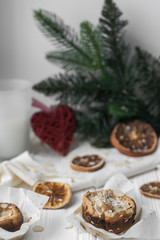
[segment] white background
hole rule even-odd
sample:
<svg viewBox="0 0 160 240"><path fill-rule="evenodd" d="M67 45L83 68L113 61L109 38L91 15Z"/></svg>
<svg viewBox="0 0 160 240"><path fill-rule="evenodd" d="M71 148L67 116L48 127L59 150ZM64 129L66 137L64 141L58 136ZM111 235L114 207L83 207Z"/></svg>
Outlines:
<svg viewBox="0 0 160 240"><path fill-rule="evenodd" d="M45 53L54 48L44 36L37 27L33 15L33 9L38 9L40 8L52 11L64 19L66 23L74 27L78 33L80 21L88 20L97 25L103 3L103 0L0 0L0 79L7 78L20 78L27 79L33 83L37 82L45 78L54 74L60 70L57 67L50 63L45 58ZM115 1L124 14L124 18L129 19L129 24L126 32L126 36L129 42L133 45L138 45L152 53L156 56L160 56L160 0L115 0Z"/></svg>

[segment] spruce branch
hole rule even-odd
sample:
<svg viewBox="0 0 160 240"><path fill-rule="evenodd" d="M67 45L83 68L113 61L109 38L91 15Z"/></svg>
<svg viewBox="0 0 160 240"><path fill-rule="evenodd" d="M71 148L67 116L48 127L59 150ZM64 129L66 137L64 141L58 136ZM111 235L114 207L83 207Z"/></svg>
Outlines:
<svg viewBox="0 0 160 240"><path fill-rule="evenodd" d="M66 50L68 51L50 51L46 56L46 57L48 61L61 66L62 68L63 69L68 71L73 70L88 70L88 68L92 69L93 67L91 63L80 56L75 52L71 50Z"/></svg>
<svg viewBox="0 0 160 240"><path fill-rule="evenodd" d="M81 44L83 48L93 60L93 69L98 70L103 70L104 66L103 65L103 59L104 53L103 48L102 37L100 32L99 29L95 28L90 22L86 21L80 24L80 28Z"/></svg>
<svg viewBox="0 0 160 240"><path fill-rule="evenodd" d="M33 89L39 92L43 93L47 96L51 96L55 94L56 94L57 98L61 103L65 103L69 105L74 104L72 105L79 104L85 104L85 105L93 103L95 101L99 101L100 97L104 95L104 91L106 92L100 85L93 74L88 72L88 73L79 72L76 74L60 74L42 81L34 86Z"/></svg>
<svg viewBox="0 0 160 240"><path fill-rule="evenodd" d="M149 111L157 118L157 116L160 120L160 109L159 111L160 101L160 64L159 60L158 60L145 51L141 50L140 48L136 48L138 61L138 66L140 74L141 81L139 85L139 87L144 97L145 101L148 106Z"/></svg>
<svg viewBox="0 0 160 240"><path fill-rule="evenodd" d="M126 25L127 25L127 21L126 20L122 20L120 19L122 14L115 4L112 0L105 0L104 6L102 10L102 15L99 21L99 27L102 34L104 40L104 44L106 49L106 54L107 52L109 53L111 58L112 58L113 64L118 71L118 73L122 78L125 74L126 54L128 50L128 46L125 44L124 40L124 36L123 30Z"/></svg>
<svg viewBox="0 0 160 240"><path fill-rule="evenodd" d="M75 110L75 112L77 123L76 133L78 134L79 139L83 139L88 140L94 145L98 147L104 147L108 146L109 147L111 146L110 141L110 135L111 127L110 130L108 129L107 120L104 114L103 116L101 111L97 112L96 108L94 112L92 108L92 112L88 113L89 114ZM94 128L94 132L93 130Z"/></svg>
<svg viewBox="0 0 160 240"><path fill-rule="evenodd" d="M47 60L61 66L66 72L62 74L55 75L34 85L33 89L48 96L55 95L57 99L61 103L66 104L72 108L76 114L77 124L76 133L84 140L88 139L97 146L109 146L110 134L115 124L120 121L138 119L145 121L151 124L159 135L160 129L160 62L151 55L144 51L138 48L131 55L130 46L125 43L124 31L128 21L122 19L122 13L117 7L113 0L104 0L104 5L100 19L97 27L86 21L81 23L80 28L80 38L72 28L64 24L62 20L54 14L44 10L34 11L34 15L39 27L42 31L59 49L55 51L50 51L46 56Z"/></svg>
<svg viewBox="0 0 160 240"><path fill-rule="evenodd" d="M50 39L51 42L61 47L64 47L68 49L73 49L80 55L84 57L89 61L91 60L89 56L81 49L78 36L75 32L70 26L66 25L65 24L63 20L56 15L48 11L39 9L41 10L35 10L34 13L34 17L36 20L39 28L46 37Z"/></svg>

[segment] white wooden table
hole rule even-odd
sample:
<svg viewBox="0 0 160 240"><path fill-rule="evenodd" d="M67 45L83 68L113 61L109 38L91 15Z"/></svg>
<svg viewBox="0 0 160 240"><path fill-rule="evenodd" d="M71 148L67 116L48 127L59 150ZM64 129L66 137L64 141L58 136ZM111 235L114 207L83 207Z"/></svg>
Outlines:
<svg viewBox="0 0 160 240"><path fill-rule="evenodd" d="M76 192L78 193L73 193L72 199L70 203L67 207L63 209L53 210L42 210L42 212L41 219L34 225L39 225L44 227L44 230L41 232L33 232L32 227L23 238L23 240L100 240L100 238L90 235L92 234L82 232L74 227L71 226L69 222L67 222L66 217L71 213L80 205L83 193L87 191L85 190L86 191ZM135 185L140 186L145 183L151 181L159 180L160 182L160 169L157 169L137 176L133 178L131 178L131 180ZM145 197L140 194L143 205L144 204L158 212L160 212L160 200L158 199L153 199Z"/></svg>

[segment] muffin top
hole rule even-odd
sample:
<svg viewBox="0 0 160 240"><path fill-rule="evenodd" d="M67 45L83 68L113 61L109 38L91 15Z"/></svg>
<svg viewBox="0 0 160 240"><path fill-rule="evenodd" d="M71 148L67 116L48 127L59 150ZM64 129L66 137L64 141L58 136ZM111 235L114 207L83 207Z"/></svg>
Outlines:
<svg viewBox="0 0 160 240"><path fill-rule="evenodd" d="M135 203L133 199L125 195L121 192L120 191L106 190L99 190L101 191L88 192L84 195L82 205L87 204L88 208L88 211L94 216L96 216L108 218L123 216L128 216L132 215L135 211L136 207Z"/></svg>

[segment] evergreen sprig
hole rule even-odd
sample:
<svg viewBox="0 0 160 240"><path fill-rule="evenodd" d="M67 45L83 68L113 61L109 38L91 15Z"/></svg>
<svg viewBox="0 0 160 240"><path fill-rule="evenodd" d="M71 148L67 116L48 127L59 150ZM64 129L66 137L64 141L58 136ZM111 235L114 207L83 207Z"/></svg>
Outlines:
<svg viewBox="0 0 160 240"><path fill-rule="evenodd" d="M150 116L151 119L149 120L158 132L160 131L160 126L158 122L160 121L160 107L159 109L160 103L160 63L159 59L154 58L152 55L145 51L144 51L137 47L136 49L137 53L138 62L139 74L141 80L139 83L139 88L141 95L143 98L147 106Z"/></svg>
<svg viewBox="0 0 160 240"><path fill-rule="evenodd" d="M72 48L79 49L77 43L78 45L78 37L74 30L69 26L65 24L63 20L54 14L46 10L41 10L41 9L37 11L35 9L34 13L34 17L37 21L38 26L43 33L49 38L52 43L57 45L61 47Z"/></svg>
<svg viewBox="0 0 160 240"><path fill-rule="evenodd" d="M97 100L98 101L100 96L102 95L103 97L105 90L99 87L100 85L96 80L95 76L91 73L89 72L85 73L81 72L77 72L77 74L73 73L74 74L67 74L69 73L62 74L62 73L53 77L48 78L48 79L41 82L33 87L34 90L44 93L47 96L51 96L55 94L56 94L57 98L57 100L59 100L63 103L68 103L69 105L73 104L74 105L79 104L80 106L83 104L90 104Z"/></svg>
<svg viewBox="0 0 160 240"><path fill-rule="evenodd" d="M104 0L104 4L98 26L93 26L90 22L86 21L80 24L80 33L78 34L70 27L63 22L58 16L48 11L42 10L34 11L34 16L39 27L43 32L58 49L51 51L46 55L47 60L62 67L66 72L54 76L44 80L34 86L33 89L49 96L55 95L60 102L68 105L73 108L77 119L76 137L84 139L88 139L97 146L110 146L110 134L114 126L117 122L131 119L139 119L151 123L155 129L159 134L160 128L160 70L160 61L139 48L132 52L130 47L125 41L125 29L127 25L127 21L122 18L122 13L112 0Z"/></svg>
<svg viewBox="0 0 160 240"><path fill-rule="evenodd" d="M99 23L99 27L101 31L104 41L104 45L106 49L106 53L108 53L113 62L114 66L122 73L120 74L125 74L125 71L126 59L125 59L128 48L124 41L123 32L124 27L128 24L126 20L121 20L122 12L120 11L112 0L108 0L104 2L104 6L102 10L102 15L100 18Z"/></svg>
<svg viewBox="0 0 160 240"><path fill-rule="evenodd" d="M88 54L92 59L92 70L103 70L104 67L103 60L104 53L102 35L101 37L101 32L90 23L86 21L81 23L80 28L81 44L85 52L89 53Z"/></svg>
<svg viewBox="0 0 160 240"><path fill-rule="evenodd" d="M90 62L88 60L87 62L81 57L77 53L77 52L70 50L66 50L68 51L50 51L46 56L47 60L55 64L60 65L63 69L68 70L79 70L83 69L86 70L87 68L87 67L91 66Z"/></svg>
<svg viewBox="0 0 160 240"><path fill-rule="evenodd" d="M37 21L38 26L39 28L47 38L49 38L52 43L58 47L62 47L66 49L71 50L71 49L82 57L85 58L86 61L91 61L90 57L86 54L80 46L79 44L79 40L78 36L75 32L70 26L66 25L65 24L63 20L56 15L46 10L43 10L41 9L37 11L35 9L34 13L34 17Z"/></svg>

